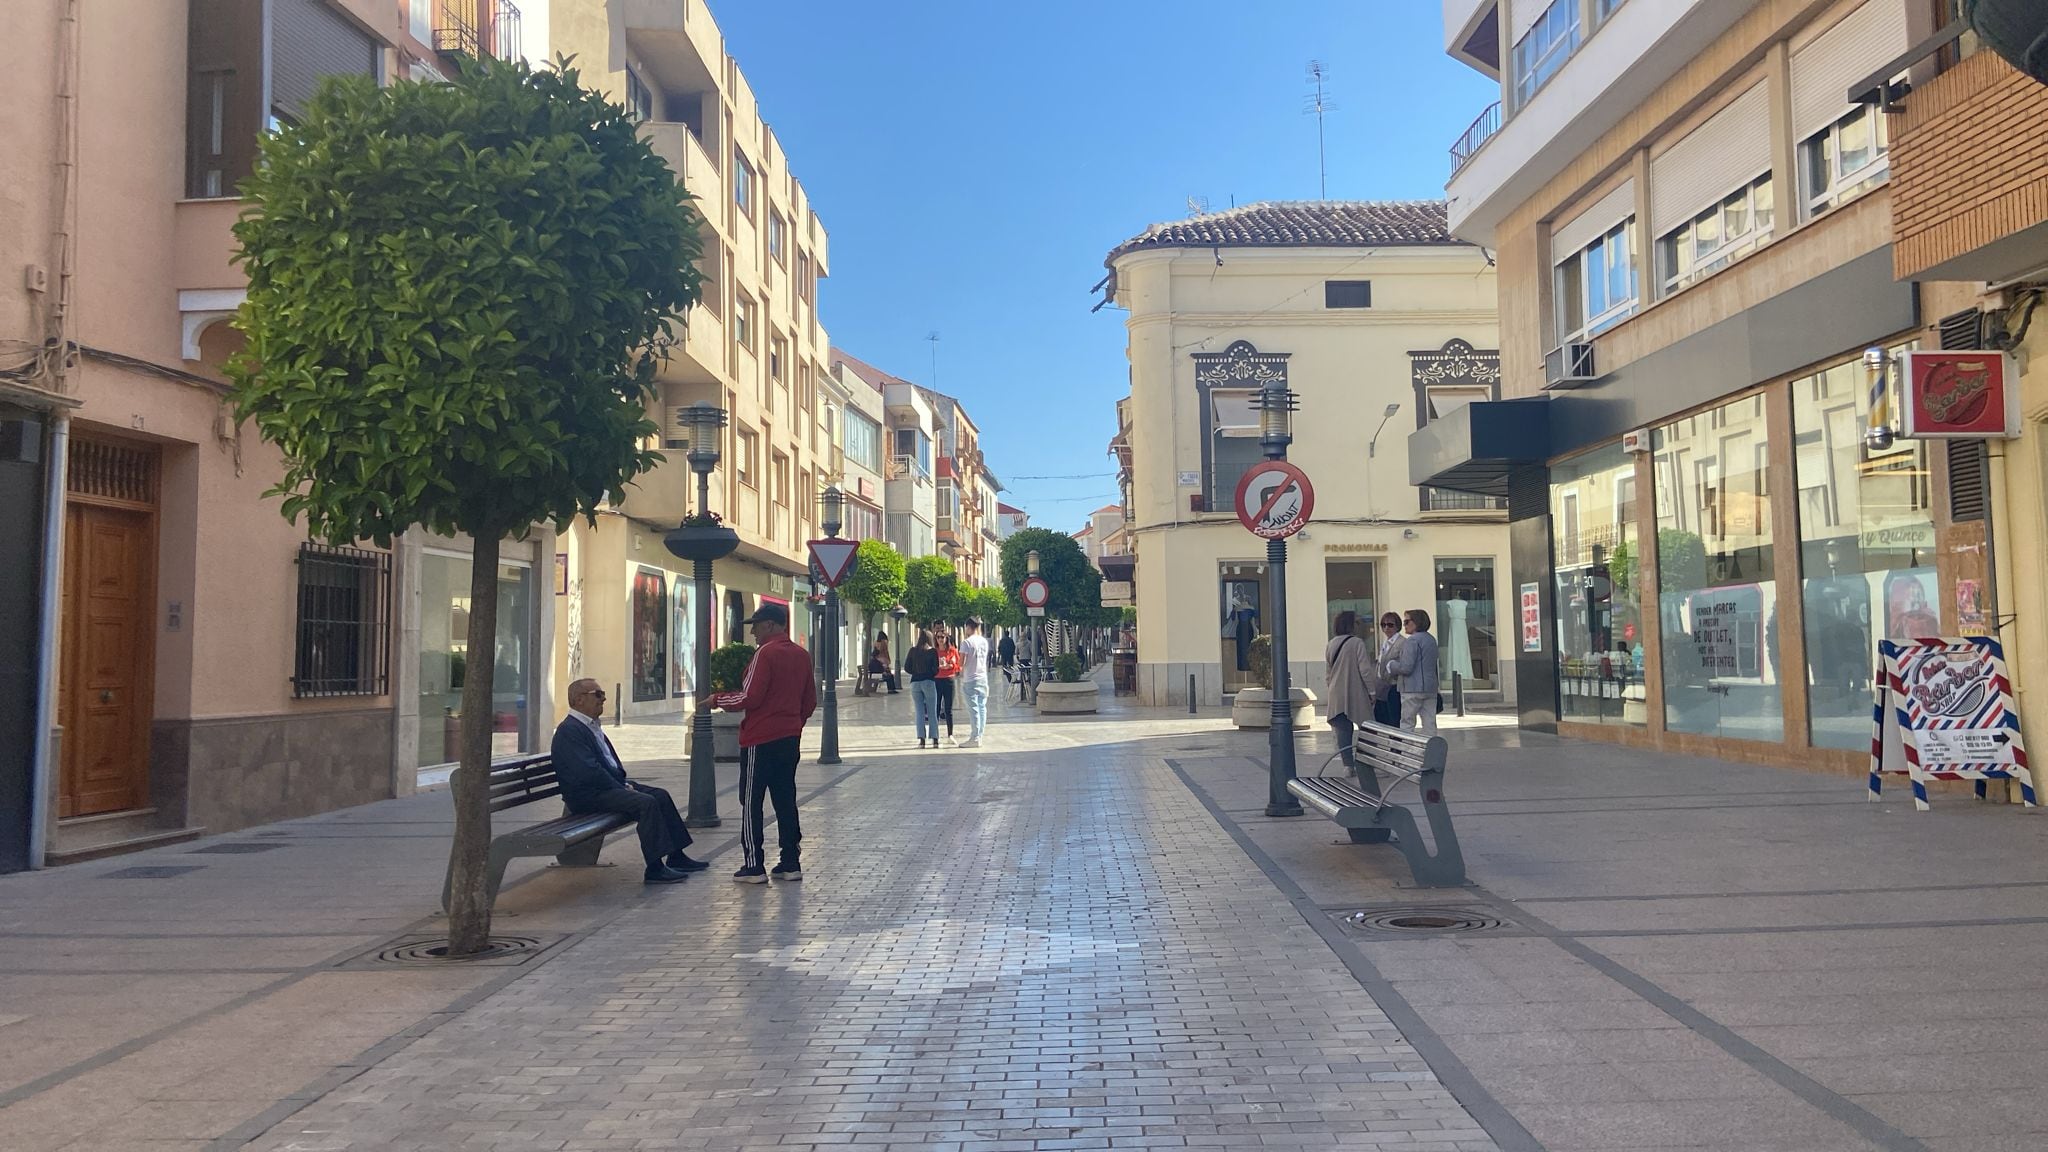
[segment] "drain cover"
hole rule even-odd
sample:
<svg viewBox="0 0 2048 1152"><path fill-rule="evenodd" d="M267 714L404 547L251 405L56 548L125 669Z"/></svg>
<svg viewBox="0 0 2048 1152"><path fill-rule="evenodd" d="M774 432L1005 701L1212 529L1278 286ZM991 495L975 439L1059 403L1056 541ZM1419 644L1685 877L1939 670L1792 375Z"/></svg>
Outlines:
<svg viewBox="0 0 2048 1152"><path fill-rule="evenodd" d="M168 878L203 869L203 865L176 866L158 865L156 866L136 866L115 870L102 874L100 878L118 879Z"/></svg>
<svg viewBox="0 0 2048 1152"><path fill-rule="evenodd" d="M1358 927L1380 931L1423 933L1444 933L1482 931L1501 928L1505 923L1501 919L1472 909L1411 907L1405 908L1359 911L1345 917L1346 921Z"/></svg>
<svg viewBox="0 0 2048 1152"><path fill-rule="evenodd" d="M405 938L357 956L340 964L346 968L379 967L389 965L424 967L485 965L490 966L508 966L526 963L559 940L520 936L493 936L483 951L465 956L448 956L446 939L442 935Z"/></svg>
<svg viewBox="0 0 2048 1152"><path fill-rule="evenodd" d="M289 846L281 843L266 843L237 842L217 844L190 850L187 854L254 854Z"/></svg>

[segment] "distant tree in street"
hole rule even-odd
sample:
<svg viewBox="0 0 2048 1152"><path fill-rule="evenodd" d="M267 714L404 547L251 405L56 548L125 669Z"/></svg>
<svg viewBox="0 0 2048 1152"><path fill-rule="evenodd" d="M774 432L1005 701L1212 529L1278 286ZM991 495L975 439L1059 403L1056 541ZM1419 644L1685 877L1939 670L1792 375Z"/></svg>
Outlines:
<svg viewBox="0 0 2048 1152"><path fill-rule="evenodd" d="M1091 625L1102 620L1101 574L1091 565L1079 544L1065 533L1043 528L1024 528L1003 542L1000 564L1002 585L1008 594L1015 598L1027 574L1027 554L1034 550L1039 553L1042 577L1048 582L1050 593L1047 614L1074 624Z"/></svg>
<svg viewBox="0 0 2048 1152"><path fill-rule="evenodd" d="M875 617L886 613L902 600L906 592L905 560L893 547L884 541L871 539L860 542L851 571L839 587L840 599L857 607L863 614L865 623L872 626Z"/></svg>
<svg viewBox="0 0 2048 1152"><path fill-rule="evenodd" d="M906 590L901 601L909 613L909 618L914 624L923 625L935 620L956 620L958 616L960 582L951 561L942 556L932 555L912 558L906 565Z"/></svg>
<svg viewBox="0 0 2048 1152"><path fill-rule="evenodd" d="M282 512L322 540L385 542L415 526L473 540L459 772L455 776L450 951L469 955L488 944L491 912L484 890L500 542L548 521L560 526L624 495L623 487L662 459L644 446L658 430L645 414L670 322L698 298L699 214L622 110L581 86L566 59L554 70L464 58L452 82L377 84L360 76L328 80L293 121L264 136L256 172L242 187L249 208L234 229L250 285L238 322L248 342L229 370L237 413L283 453Z"/></svg>

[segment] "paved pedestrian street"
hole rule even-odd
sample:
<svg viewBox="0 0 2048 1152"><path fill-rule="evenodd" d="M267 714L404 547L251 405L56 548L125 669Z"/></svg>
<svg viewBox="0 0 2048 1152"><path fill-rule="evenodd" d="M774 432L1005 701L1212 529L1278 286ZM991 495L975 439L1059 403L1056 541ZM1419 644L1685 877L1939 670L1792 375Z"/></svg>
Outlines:
<svg viewBox="0 0 2048 1152"><path fill-rule="evenodd" d="M803 766L804 880L734 886L736 815L726 771L725 826L699 835L715 869L675 888L642 888L631 836L606 849L611 868L562 870L522 860L501 897L496 933L533 941L535 952L469 965L398 964L375 958L392 944L432 938L448 821L445 791L154 851L0 881L0 1148L28 1150L663 1149L964 1149L1269 1148L2015 1152L2048 1148L2048 1013L2005 990L2048 959L2048 825L2016 808L1938 795L1935 813L1864 800L1861 780L1643 754L1519 733L1498 716L1454 722L1448 792L1473 877L1465 889L1416 889L1392 848L1351 844L1323 819L1265 817L1264 734L1234 732L1222 714L1126 708L1105 695L1103 715L1058 720L999 705L984 749L908 749L908 696L846 702L845 764ZM637 775L682 787L678 725L627 724L616 740ZM1418 933L1359 924L1355 914L1424 909L1464 922ZM1304 774L1329 754L1322 732L1303 735Z"/></svg>

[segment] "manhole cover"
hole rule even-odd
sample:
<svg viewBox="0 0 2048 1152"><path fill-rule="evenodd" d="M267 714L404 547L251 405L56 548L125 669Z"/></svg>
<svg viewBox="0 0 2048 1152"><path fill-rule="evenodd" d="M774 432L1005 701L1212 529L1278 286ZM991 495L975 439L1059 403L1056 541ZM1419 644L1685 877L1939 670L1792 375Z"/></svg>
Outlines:
<svg viewBox="0 0 2048 1152"><path fill-rule="evenodd" d="M189 850L188 854L253 854L288 847L280 843L263 843L237 842L217 844Z"/></svg>
<svg viewBox="0 0 2048 1152"><path fill-rule="evenodd" d="M200 870L205 866L201 865L177 866L160 865L158 866L137 866L120 869L102 874L101 878L117 879L168 878Z"/></svg>
<svg viewBox="0 0 2048 1152"><path fill-rule="evenodd" d="M339 967L355 969L396 965L418 967L467 966L508 966L524 964L559 942L559 938L544 939L522 936L493 936L484 951L460 957L448 956L446 937L435 935L405 938L358 955L341 963Z"/></svg>
<svg viewBox="0 0 2048 1152"><path fill-rule="evenodd" d="M1418 933L1445 933L1483 931L1504 927L1504 920L1475 910L1452 908L1402 908L1359 911L1344 917L1347 922L1358 927L1379 931Z"/></svg>

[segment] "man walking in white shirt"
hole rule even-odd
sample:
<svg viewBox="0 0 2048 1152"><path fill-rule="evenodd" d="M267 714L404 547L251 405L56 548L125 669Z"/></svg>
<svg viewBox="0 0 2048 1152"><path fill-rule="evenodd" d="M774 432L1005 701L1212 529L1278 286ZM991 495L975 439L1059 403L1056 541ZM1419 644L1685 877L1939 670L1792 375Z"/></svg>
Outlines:
<svg viewBox="0 0 2048 1152"><path fill-rule="evenodd" d="M956 681L965 695L970 715L970 737L960 745L964 748L978 747L986 726L989 689L989 644L983 632L983 621L978 617L971 617L964 624L965 637L959 644L961 667Z"/></svg>

